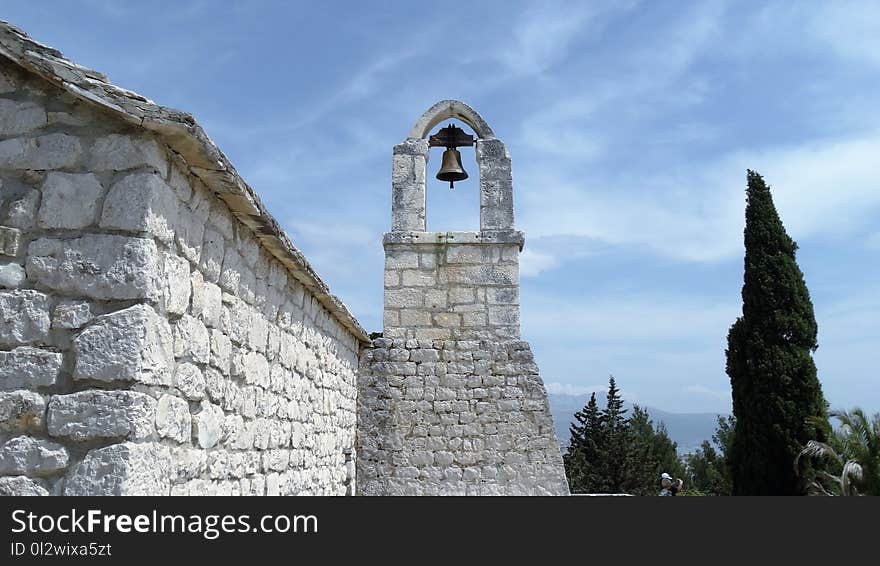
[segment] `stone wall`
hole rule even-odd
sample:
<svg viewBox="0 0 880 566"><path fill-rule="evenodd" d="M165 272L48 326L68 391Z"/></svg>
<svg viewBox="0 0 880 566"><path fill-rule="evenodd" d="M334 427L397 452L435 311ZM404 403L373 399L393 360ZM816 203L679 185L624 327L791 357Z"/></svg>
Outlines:
<svg viewBox="0 0 880 566"><path fill-rule="evenodd" d="M110 116L0 58L0 465L0 494L353 494L358 339L232 213L225 203L192 174L183 159L152 134Z"/></svg>

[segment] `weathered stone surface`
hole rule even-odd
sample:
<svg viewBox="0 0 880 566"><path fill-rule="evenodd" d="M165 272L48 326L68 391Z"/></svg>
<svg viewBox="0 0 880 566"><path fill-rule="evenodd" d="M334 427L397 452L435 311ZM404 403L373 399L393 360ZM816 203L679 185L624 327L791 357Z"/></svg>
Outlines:
<svg viewBox="0 0 880 566"><path fill-rule="evenodd" d="M37 103L33 102L21 102L5 99L0 99L0 136L8 136L26 133L42 127L47 124L47 116L44 108Z"/></svg>
<svg viewBox="0 0 880 566"><path fill-rule="evenodd" d="M149 239L109 235L88 234L71 240L39 239L32 242L28 248L27 272L29 277L54 290L105 300L120 299L158 299L162 288L162 281L158 251L155 242Z"/></svg>
<svg viewBox="0 0 880 566"><path fill-rule="evenodd" d="M64 489L64 494L70 496L114 495L118 496L131 495L169 495L171 483L171 463L168 448L152 444L144 444L125 442L98 449L91 450L80 464L69 473Z"/></svg>
<svg viewBox="0 0 880 566"><path fill-rule="evenodd" d="M188 309L191 290L189 262L185 259L171 254L164 254L164 268L166 285L164 289L165 303L165 307L168 312L172 314L182 314Z"/></svg>
<svg viewBox="0 0 880 566"><path fill-rule="evenodd" d="M170 366L173 361L173 343L168 322L147 305L136 305L129 308L99 317L73 341L75 360L73 375L74 380L91 379L101 381L131 381L149 384L171 384Z"/></svg>
<svg viewBox="0 0 880 566"><path fill-rule="evenodd" d="M49 317L49 297L43 293L32 290L12 290L10 291L0 291L0 345L14 345L47 341L50 322Z"/></svg>
<svg viewBox="0 0 880 566"><path fill-rule="evenodd" d="M28 389L37 387L54 385L60 371L62 363L62 354L35 348L22 346L15 348L10 351L0 351L0 390Z"/></svg>
<svg viewBox="0 0 880 566"><path fill-rule="evenodd" d="M165 242L171 242L174 235L173 228L176 222L178 202L171 188L167 186L159 176L153 173L133 173L124 177L111 187L105 199L103 211L100 222L100 227L141 233L146 232Z"/></svg>
<svg viewBox="0 0 880 566"><path fill-rule="evenodd" d="M9 475L48 475L63 469L67 467L69 456L66 448L59 444L45 440L36 439L29 436L18 436L10 439L0 447L0 474Z"/></svg>
<svg viewBox="0 0 880 566"><path fill-rule="evenodd" d="M156 400L144 393L122 390L105 391L101 390L89 390L65 395L54 395L48 404L47 421L49 434L54 437L65 437L78 441L100 438L119 438L136 440L150 437L155 432L154 421L156 410Z"/></svg>
<svg viewBox="0 0 880 566"><path fill-rule="evenodd" d="M183 315L174 326L174 353L175 357L180 358L187 357L198 363L208 363L210 360L210 336L208 331L204 324L193 316L187 315Z"/></svg>
<svg viewBox="0 0 880 566"><path fill-rule="evenodd" d="M9 204L7 213L0 223L10 227L25 230L32 228L35 224L37 209L40 199L40 193L34 189L30 189L23 194L11 200Z"/></svg>
<svg viewBox="0 0 880 566"><path fill-rule="evenodd" d="M206 401L202 401L200 410L193 415L192 422L193 427L192 429L193 439L201 448L206 449L211 448L219 442L225 417L221 408Z"/></svg>
<svg viewBox="0 0 880 566"><path fill-rule="evenodd" d="M91 170L98 171L110 170L119 171L145 166L152 167L162 175L166 174L168 165L164 150L153 140L148 137L118 134L112 134L96 140L91 149L88 165Z"/></svg>
<svg viewBox="0 0 880 566"><path fill-rule="evenodd" d="M46 409L46 402L43 396L35 392L26 390L0 392L0 431L16 431L41 430L44 424Z"/></svg>
<svg viewBox="0 0 880 566"><path fill-rule="evenodd" d="M184 362L177 365L174 377L174 385L186 399L193 400L200 400L204 398L206 384L204 376L201 369L197 366L191 363Z"/></svg>
<svg viewBox="0 0 880 566"><path fill-rule="evenodd" d="M40 227L52 229L78 229L91 225L96 221L99 199L103 192L103 188L95 175L90 173L80 174L57 172L49 172L42 186L42 201L39 211L37 223Z"/></svg>
<svg viewBox="0 0 880 566"><path fill-rule="evenodd" d="M10 263L8 264L0 264L0 287L7 288L16 288L20 286L26 278L26 274L24 269L21 265L14 263Z"/></svg>
<svg viewBox="0 0 880 566"><path fill-rule="evenodd" d="M54 133L32 138L16 138L0 141L0 168L15 169L50 170L71 167L80 159L83 152L80 141L77 137L62 133Z"/></svg>
<svg viewBox="0 0 880 566"><path fill-rule="evenodd" d="M80 328L86 324L93 318L90 303L83 301L65 301L60 303L54 308L52 318L52 327L57 328L72 329L76 329Z"/></svg>
<svg viewBox="0 0 880 566"><path fill-rule="evenodd" d="M159 399L156 409L155 420L156 418L156 430L160 437L167 437L180 443L184 443L190 440L192 429L192 420L188 404L185 400L169 395L164 395Z"/></svg>
<svg viewBox="0 0 880 566"><path fill-rule="evenodd" d="M48 496L49 492L39 481L23 476L15 476L13 477L0 477L0 496Z"/></svg>
<svg viewBox="0 0 880 566"><path fill-rule="evenodd" d="M205 281L200 271L193 271L191 278L192 296L192 305L191 314L200 319L209 327L219 327L222 311L222 292L219 286Z"/></svg>
<svg viewBox="0 0 880 566"><path fill-rule="evenodd" d="M20 230L13 228L4 226L0 226L0 255L14 257L18 255L21 241L21 234Z"/></svg>

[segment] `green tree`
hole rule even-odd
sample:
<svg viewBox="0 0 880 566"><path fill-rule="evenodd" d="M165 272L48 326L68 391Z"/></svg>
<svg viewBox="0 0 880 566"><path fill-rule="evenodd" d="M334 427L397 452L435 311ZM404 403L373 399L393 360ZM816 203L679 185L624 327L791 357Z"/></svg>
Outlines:
<svg viewBox="0 0 880 566"><path fill-rule="evenodd" d="M627 411L623 406L623 400L613 375L609 379L609 386L606 398L606 406L601 415L601 429L598 440L601 455L599 459L597 468L602 492L611 493L621 493L626 483L626 456L629 449L629 437L630 433L626 416Z"/></svg>
<svg viewBox="0 0 880 566"><path fill-rule="evenodd" d="M808 290L795 258L796 244L787 234L775 208L769 188L758 173L750 170L748 176L746 223L744 234L745 250L742 316L738 318L729 331L726 369L731 381L733 404L736 425L730 455L733 494L798 494L803 492L804 484L791 464L807 441L820 438L821 431L814 423L815 419L825 420L826 408L812 355L817 347L817 326Z"/></svg>
<svg viewBox="0 0 880 566"><path fill-rule="evenodd" d="M689 480L689 488L705 495L725 496L731 494L731 488L730 471L727 458L732 440L735 423L735 418L731 416L726 417L718 416L718 424L711 441L704 441L696 452L686 457L687 473Z"/></svg>
<svg viewBox="0 0 880 566"><path fill-rule="evenodd" d="M587 405L575 414L575 422L571 423L570 428L571 437L568 449L563 458L570 491L574 493L588 493L595 492L600 484L595 468L599 458L599 449L597 443L600 435L601 425L601 415L597 402L595 393L592 393Z"/></svg>
<svg viewBox="0 0 880 566"><path fill-rule="evenodd" d="M833 411L830 415L841 423L838 429L826 430L827 443L814 440L809 441L795 459L795 469L799 470L802 461L811 458L822 458L831 468L820 471L809 485L810 493L825 495L880 495L880 413L874 415L870 418L859 408L849 411ZM826 422L825 426L830 429Z"/></svg>
<svg viewBox="0 0 880 566"><path fill-rule="evenodd" d="M635 404L632 414L628 420L627 452L625 462L625 481L622 492L638 495L657 495L660 489L660 474L664 472L670 473L674 477L685 477L685 471L677 453L677 446L669 437L664 424L661 423L655 427L647 411Z"/></svg>

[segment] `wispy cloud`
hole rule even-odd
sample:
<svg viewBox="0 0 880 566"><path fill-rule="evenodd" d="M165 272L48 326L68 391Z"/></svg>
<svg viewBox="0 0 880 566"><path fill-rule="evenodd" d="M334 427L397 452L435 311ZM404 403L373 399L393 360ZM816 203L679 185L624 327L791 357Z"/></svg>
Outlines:
<svg viewBox="0 0 880 566"><path fill-rule="evenodd" d="M588 395L592 393L603 394L607 392L607 385L574 385L569 383L549 382L544 385L549 394L558 395L564 395L573 396Z"/></svg>
<svg viewBox="0 0 880 566"><path fill-rule="evenodd" d="M683 393L691 394L710 398L714 400L723 401L729 401L731 394L729 390L712 388L698 384L693 384L691 385L687 385L681 388Z"/></svg>

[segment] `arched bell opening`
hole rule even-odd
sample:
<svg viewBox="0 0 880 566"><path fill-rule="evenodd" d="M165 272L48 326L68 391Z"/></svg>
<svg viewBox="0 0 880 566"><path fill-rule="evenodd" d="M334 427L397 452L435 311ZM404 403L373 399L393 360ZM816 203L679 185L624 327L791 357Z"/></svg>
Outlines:
<svg viewBox="0 0 880 566"><path fill-rule="evenodd" d="M454 153L447 153L448 167L442 167L442 153L438 165L430 174L427 167L430 150L430 132L443 121L453 119L468 125L475 135L471 146L475 151L476 170L472 173L468 172L468 178L474 178L478 182L479 212L479 232L509 231L514 229L512 180L510 157L503 143L495 137L494 133L482 117L471 107L459 101L446 100L437 103L424 113L411 130L407 139L394 147L392 173L392 232L426 232L426 190L438 170L448 174L455 172L458 158ZM468 160L461 155L461 166ZM474 210L469 206L463 205L462 209Z"/></svg>
<svg viewBox="0 0 880 566"><path fill-rule="evenodd" d="M480 185L479 166L477 162L475 149L476 137L470 126L456 120L441 122L427 138L429 147L428 152L426 179L426 231L478 231L480 200L479 195Z"/></svg>

